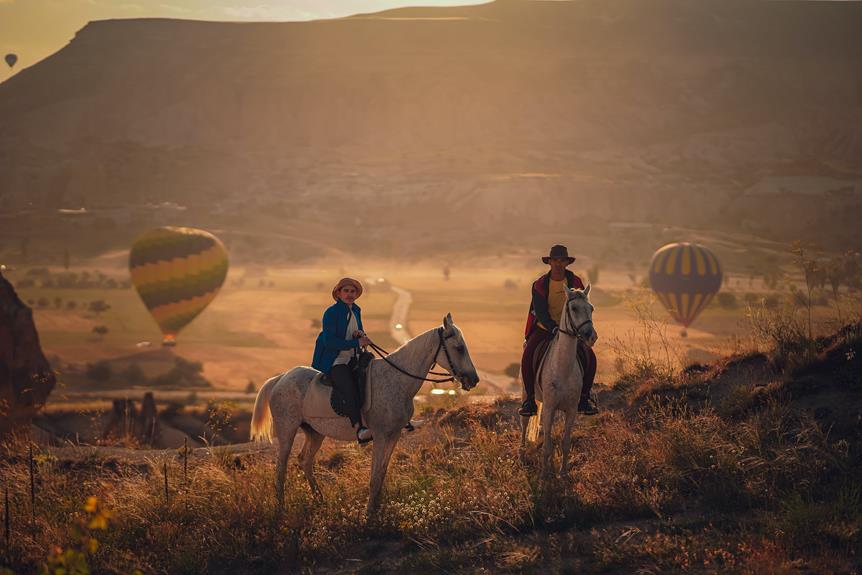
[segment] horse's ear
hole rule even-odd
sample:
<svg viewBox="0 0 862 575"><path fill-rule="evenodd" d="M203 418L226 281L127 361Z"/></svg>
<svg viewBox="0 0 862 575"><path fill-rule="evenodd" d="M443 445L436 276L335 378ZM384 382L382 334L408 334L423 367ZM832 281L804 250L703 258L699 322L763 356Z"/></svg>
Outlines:
<svg viewBox="0 0 862 575"><path fill-rule="evenodd" d="M448 330L452 328L453 322L452 318L451 313L447 313L443 320L443 325L446 330Z"/></svg>
<svg viewBox="0 0 862 575"><path fill-rule="evenodd" d="M591 289L591 284L587 284L586 288L584 290L584 294L588 297Z"/></svg>

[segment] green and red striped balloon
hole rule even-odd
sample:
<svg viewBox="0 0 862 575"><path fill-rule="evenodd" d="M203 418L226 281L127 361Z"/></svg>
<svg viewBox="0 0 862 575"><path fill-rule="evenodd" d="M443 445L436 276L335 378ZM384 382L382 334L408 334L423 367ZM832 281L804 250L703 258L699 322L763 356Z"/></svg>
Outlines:
<svg viewBox="0 0 862 575"><path fill-rule="evenodd" d="M178 333L205 309L216 296L226 277L228 268L227 252L220 240L210 233L200 229L180 227L161 227L146 232L136 239L130 251L129 264L132 282L143 302L159 326L164 336L163 345L174 345Z"/></svg>
<svg viewBox="0 0 862 575"><path fill-rule="evenodd" d="M650 266L650 284L661 302L676 321L687 328L707 305L719 290L722 282L722 269L718 259L707 247L694 243L683 242L668 244L658 249L653 255Z"/></svg>

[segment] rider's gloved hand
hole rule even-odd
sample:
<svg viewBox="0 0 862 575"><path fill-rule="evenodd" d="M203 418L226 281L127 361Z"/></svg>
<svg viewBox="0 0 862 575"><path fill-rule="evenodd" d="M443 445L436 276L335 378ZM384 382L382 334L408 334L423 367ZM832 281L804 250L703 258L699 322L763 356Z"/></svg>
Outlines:
<svg viewBox="0 0 862 575"><path fill-rule="evenodd" d="M559 331L559 327L555 325L550 332L552 337L557 335L557 334Z"/></svg>

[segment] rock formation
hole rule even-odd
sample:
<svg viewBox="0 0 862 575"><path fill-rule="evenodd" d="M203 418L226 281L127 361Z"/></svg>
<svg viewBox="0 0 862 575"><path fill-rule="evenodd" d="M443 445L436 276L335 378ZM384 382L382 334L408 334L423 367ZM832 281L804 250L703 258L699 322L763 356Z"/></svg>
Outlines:
<svg viewBox="0 0 862 575"><path fill-rule="evenodd" d="M0 274L0 438L17 429L26 428L35 414L45 403L56 382L54 374L41 348L38 334L33 319L32 310L20 300L10 282Z"/></svg>

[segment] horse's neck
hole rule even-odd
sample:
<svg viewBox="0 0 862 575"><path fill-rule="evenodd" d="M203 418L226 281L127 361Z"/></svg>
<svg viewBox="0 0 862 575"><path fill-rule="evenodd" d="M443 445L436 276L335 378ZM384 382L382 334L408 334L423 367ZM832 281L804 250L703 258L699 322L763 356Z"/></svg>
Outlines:
<svg viewBox="0 0 862 575"><path fill-rule="evenodd" d="M553 363L560 367L566 367L579 364L576 359L578 343L578 338L567 335L562 331L564 330L570 333L574 333L574 326L570 325L568 316L565 305L559 322L560 330L552 342L548 354L549 363Z"/></svg>
<svg viewBox="0 0 862 575"><path fill-rule="evenodd" d="M436 329L432 329L412 339L390 354L388 358L392 363L410 374L425 378L435 360L434 352L437 348ZM403 374L381 360L377 363L385 370L391 372L390 377L399 380L399 387L405 390L411 397L416 395L422 386L423 382Z"/></svg>

